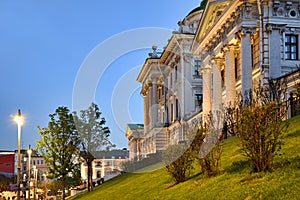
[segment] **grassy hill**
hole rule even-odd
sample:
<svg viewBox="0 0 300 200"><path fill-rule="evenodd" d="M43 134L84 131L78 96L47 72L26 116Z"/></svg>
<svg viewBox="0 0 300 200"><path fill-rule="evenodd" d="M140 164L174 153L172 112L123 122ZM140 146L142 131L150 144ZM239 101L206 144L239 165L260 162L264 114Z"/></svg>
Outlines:
<svg viewBox="0 0 300 200"><path fill-rule="evenodd" d="M219 176L212 178L204 178L200 175L196 174L186 182L175 185L173 181L164 168L152 172L146 173L124 174L108 181L102 185L95 187L93 191L89 193L83 193L70 199L82 200L97 199L131 199L189 199L227 199L248 199L300 199L300 116L288 120L289 124L288 133L283 135L284 145L276 157L274 164L275 168L273 172L263 173L252 173L249 164L239 148L238 140L234 138L227 139L224 143L224 147L222 157L222 171Z"/></svg>

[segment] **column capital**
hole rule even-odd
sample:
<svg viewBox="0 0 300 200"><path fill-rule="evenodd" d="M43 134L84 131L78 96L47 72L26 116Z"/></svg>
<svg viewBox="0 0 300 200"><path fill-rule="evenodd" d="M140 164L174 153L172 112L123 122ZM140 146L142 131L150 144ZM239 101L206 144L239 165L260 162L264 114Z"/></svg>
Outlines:
<svg viewBox="0 0 300 200"><path fill-rule="evenodd" d="M236 44L225 44L222 49L222 51L226 53L226 52L230 51L234 52L239 50L239 46Z"/></svg>
<svg viewBox="0 0 300 200"><path fill-rule="evenodd" d="M207 66L203 66L201 70L200 70L202 74L204 73L208 73L206 72L211 73L212 71L212 67L209 65L205 65Z"/></svg>
<svg viewBox="0 0 300 200"><path fill-rule="evenodd" d="M223 57L216 56L212 57L211 63L217 66L219 69L220 70L224 67L225 63L225 58Z"/></svg>
<svg viewBox="0 0 300 200"><path fill-rule="evenodd" d="M239 37L240 38L253 35L257 33L256 27L243 27L245 26L241 27L239 31L236 33Z"/></svg>

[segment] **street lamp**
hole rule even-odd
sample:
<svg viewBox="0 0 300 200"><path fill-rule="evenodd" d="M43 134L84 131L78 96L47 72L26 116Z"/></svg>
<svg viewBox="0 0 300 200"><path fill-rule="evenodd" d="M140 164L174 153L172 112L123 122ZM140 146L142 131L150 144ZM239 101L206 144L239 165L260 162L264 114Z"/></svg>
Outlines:
<svg viewBox="0 0 300 200"><path fill-rule="evenodd" d="M14 119L18 126L18 158L17 175L17 184L18 190L17 195L17 199L20 200L20 167L21 169L20 162L21 158L20 157L20 149L21 133L21 127L23 124L23 117L22 117L20 109L18 109L18 114Z"/></svg>
<svg viewBox="0 0 300 200"><path fill-rule="evenodd" d="M34 200L36 200L36 192L37 182L37 178L38 170L36 166L35 165L33 166L34 172Z"/></svg>
<svg viewBox="0 0 300 200"><path fill-rule="evenodd" d="M31 155L32 151L30 147L30 146L29 144L29 148L27 152L28 152L28 189L29 187L28 194L28 199L30 200L30 187L31 173L30 165L31 159Z"/></svg>

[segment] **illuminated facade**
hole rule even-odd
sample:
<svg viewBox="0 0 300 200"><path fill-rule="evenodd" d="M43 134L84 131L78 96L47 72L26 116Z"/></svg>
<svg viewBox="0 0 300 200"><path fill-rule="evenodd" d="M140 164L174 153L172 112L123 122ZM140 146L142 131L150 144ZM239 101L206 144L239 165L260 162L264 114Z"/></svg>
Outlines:
<svg viewBox="0 0 300 200"><path fill-rule="evenodd" d="M269 80L287 79L287 89L280 99L287 101L294 91L294 87L300 80L299 73L295 73L300 68L300 4L298 0L203 0L200 7L189 14L183 21L178 23L180 29L172 34L171 38L161 54L157 52L157 47L153 46L153 51L147 59L137 79L142 85L141 93L144 99L144 133L134 140L139 140L139 154L145 155L165 149L168 145L175 144L186 139L187 128L192 124L205 120L205 116L209 113L220 112L222 113L224 106L233 105L239 97L251 91L261 88L268 89Z"/></svg>
<svg viewBox="0 0 300 200"><path fill-rule="evenodd" d="M145 156L148 154L152 154L165 149L168 145L175 144L186 139L186 127L192 123L196 123L201 119L202 101L202 78L199 72L200 66L200 62L199 57L192 54L190 50L203 10L200 6L189 13L182 21L178 22L179 27L178 31L174 31L166 46L162 52L158 52L157 47L153 46L153 52L149 54L137 79L142 85L141 95L144 97L144 123L143 128L138 131L132 129L132 125L128 125L126 136L129 141L130 157L131 159L137 156Z"/></svg>
<svg viewBox="0 0 300 200"><path fill-rule="evenodd" d="M231 104L235 102L238 95L244 95L247 91L265 87L270 79L275 79L296 69L300 64L299 60L300 10L300 6L299 1L279 1L275 0L257 1L250 0L246 1L237 0L233 1L209 0L207 4L199 25L192 48L192 53L201 57L201 66L203 70L203 103L203 114L213 111L221 110L223 105Z"/></svg>

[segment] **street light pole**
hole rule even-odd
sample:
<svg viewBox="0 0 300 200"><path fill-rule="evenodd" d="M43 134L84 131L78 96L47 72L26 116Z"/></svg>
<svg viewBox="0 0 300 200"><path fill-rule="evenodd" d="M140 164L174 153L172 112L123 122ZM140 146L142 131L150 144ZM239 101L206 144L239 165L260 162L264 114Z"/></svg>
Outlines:
<svg viewBox="0 0 300 200"><path fill-rule="evenodd" d="M34 200L36 200L36 194L37 180L37 174L38 170L36 166L35 165L33 166L34 170L34 194L33 192L34 196Z"/></svg>
<svg viewBox="0 0 300 200"><path fill-rule="evenodd" d="M17 199L20 200L20 173L21 165L20 150L21 146L20 148L21 134L21 127L23 124L23 120L20 109L18 109L18 114L15 118L16 123L17 121L18 129L18 158L17 175L17 185L18 189L17 194Z"/></svg>
<svg viewBox="0 0 300 200"><path fill-rule="evenodd" d="M30 200L30 187L31 173L30 165L31 159L31 154L32 152L31 147L29 144L28 155L28 190L29 188L28 193L28 199Z"/></svg>

